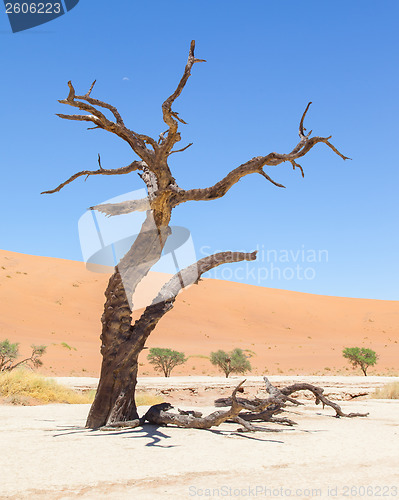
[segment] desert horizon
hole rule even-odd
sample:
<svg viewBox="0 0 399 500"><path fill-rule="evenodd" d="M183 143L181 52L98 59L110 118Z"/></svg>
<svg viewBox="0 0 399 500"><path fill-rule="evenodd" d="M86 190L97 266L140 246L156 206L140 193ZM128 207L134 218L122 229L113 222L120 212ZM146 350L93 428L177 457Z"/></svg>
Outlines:
<svg viewBox="0 0 399 500"><path fill-rule="evenodd" d="M370 347L380 356L377 365L369 369L369 375L398 375L399 346L398 342L399 302L374 299L361 299L316 295L211 279L203 279L180 294L173 309L160 322L147 343L147 347L165 347L184 352L189 359L186 363L173 369L173 375L221 375L206 357L217 349L230 350L236 347L243 349L250 358L252 375L271 374L318 374L361 375L360 370L353 370L341 354L344 347ZM48 345L40 372L47 375L70 376L98 376L101 363L100 349L101 317L109 274L94 273L87 270L83 262L36 256L0 250L0 338L20 343L21 355L28 354L31 343ZM141 285L138 294L143 306L148 303L169 276L152 272ZM147 362L145 349L140 358L139 376L162 376ZM137 319L143 310L133 311L133 318Z"/></svg>

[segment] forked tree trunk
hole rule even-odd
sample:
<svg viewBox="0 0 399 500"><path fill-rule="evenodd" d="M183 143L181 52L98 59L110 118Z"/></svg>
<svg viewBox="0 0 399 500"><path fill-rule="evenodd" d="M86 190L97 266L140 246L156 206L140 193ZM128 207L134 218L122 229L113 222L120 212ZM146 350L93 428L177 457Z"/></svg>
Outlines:
<svg viewBox="0 0 399 500"><path fill-rule="evenodd" d="M118 329L118 324L114 321L107 321L107 314L115 315L118 309L105 310L104 315L106 319L102 336L103 344L102 349L103 361L100 381L96 396L88 417L86 427L97 428L117 422L130 421L138 418L134 399L138 366L138 357L143 348L148 337L163 316L172 309L177 296L183 287L198 282L202 274L222 264L245 261L252 261L256 259L256 252L249 253L237 252L221 252L204 258L180 271L167 282L161 289L158 295L129 330L126 339L126 334ZM119 291L118 284L122 284L117 272L111 279L107 293L107 302L112 289ZM107 335L111 326L117 329L112 332L113 336ZM104 345L104 337L107 337L107 345ZM125 335L125 340L121 340L121 335ZM120 304L120 308L124 309L124 304Z"/></svg>
<svg viewBox="0 0 399 500"><path fill-rule="evenodd" d="M121 336L118 331L114 332L107 345L102 347L103 358L99 384L96 395L87 419L86 427L97 428L117 422L129 421L138 418L135 400L135 390L137 382L138 366L138 358L148 337L155 327L158 321L171 307L168 303L160 302L148 307L140 318L130 329L128 338L121 341ZM112 327L112 322L105 333L109 334Z"/></svg>
<svg viewBox="0 0 399 500"><path fill-rule="evenodd" d="M85 425L90 428L96 428L118 421L132 420L138 417L135 402L135 388L137 383L138 357L144 346L145 341L152 330L151 325L137 322L132 326L132 296L138 284L160 257L170 231L169 227L165 226L155 229L153 214L149 212L139 234L131 248L121 261L110 279L105 293L106 299L102 318L101 353L103 358L98 389Z"/></svg>

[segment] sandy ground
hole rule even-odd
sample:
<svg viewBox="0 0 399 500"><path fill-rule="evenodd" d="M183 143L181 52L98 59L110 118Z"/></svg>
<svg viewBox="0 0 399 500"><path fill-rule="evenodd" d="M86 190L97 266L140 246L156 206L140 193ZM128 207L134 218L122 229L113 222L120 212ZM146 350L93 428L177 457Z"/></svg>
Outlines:
<svg viewBox="0 0 399 500"><path fill-rule="evenodd" d="M220 349L229 350L236 347L246 349L253 367L252 375L271 374L304 374L353 373L348 363L342 356L342 348L350 346L361 346L373 348L380 356L377 366L370 369L370 374L399 374L399 301L389 301L320 296L208 279L180 294L173 309L160 322L148 341L148 347L168 347L185 352L189 362L173 370L175 375L218 375L217 371L207 358L211 352ZM69 376L98 376L100 368L100 322L104 301L104 293L109 275L89 272L83 263L0 251L0 338L21 343L20 351L27 354L31 343L48 345L42 373ZM166 276L152 273L140 289L138 300L144 303L154 294ZM140 376L155 375L153 367L147 363L145 350L140 358Z"/></svg>
<svg viewBox="0 0 399 500"><path fill-rule="evenodd" d="M399 343L399 302L318 296L215 280L205 280L198 286L193 286L178 297L175 308L165 316L149 340L148 346L168 347L183 351L189 358L188 362L174 371L174 375L186 375L178 380L150 377L156 374L143 355L140 361L139 389L159 393L182 408L205 407L207 413L214 397L228 395L239 377L229 380L202 376L218 374L207 358L212 350L240 347L250 353L253 369L247 382L245 395L257 394L263 382L256 375L267 374L274 383L291 383L299 373L300 379L320 385L342 402L343 411L369 411L369 418L335 419L331 409L323 410L308 400L306 407L292 408L290 417L298 422L297 427L276 433L237 434L237 424L226 424L209 431L150 426L115 432L90 431L83 428L89 407L85 405L53 405L30 407L0 406L0 498L22 499L27 498L66 499L79 497L92 499L217 498L324 498L395 497L399 494L399 447L399 401L363 400L357 396L391 380L375 377L315 377L327 373L352 373L342 355L342 347L355 346L371 347L381 356L377 365L369 374L398 375ZM0 251L0 338L21 343L21 354L27 353L31 343L48 345L42 372L52 376L88 376L68 382L71 386L92 387L96 385L101 361L99 350L100 321L108 275L91 273L81 263ZM154 274L139 294L142 300L162 277Z"/></svg>
<svg viewBox="0 0 399 500"><path fill-rule="evenodd" d="M262 398L267 397L263 377L257 377L231 376L228 380L224 377L192 376L190 377L139 377L137 385L137 391L144 392L161 396L164 400L174 404L182 401L197 405L212 405L215 399L230 396L234 388L245 378L243 397L251 398L256 396ZM351 400L355 398L365 398L374 393L376 389L393 382L399 382L399 377L329 376L280 376L268 376L272 384L279 388L301 382L312 384L323 388L326 396L336 401ZM96 389L98 382L98 378L82 377L52 377L59 383L76 390L85 390ZM303 397L313 399L312 395L309 391L301 393Z"/></svg>
<svg viewBox="0 0 399 500"><path fill-rule="evenodd" d="M356 498L365 495L362 488L369 487L368 498L388 493L391 498L399 495L399 476L399 401L373 400L362 401L342 402L342 407L347 411L369 411L369 418L335 419L331 409L322 409L311 403L299 408L291 408L289 416L299 423L294 429L284 428L282 432L240 434L236 432L237 424L224 424L212 430L197 430L150 426L130 430L112 431L90 431L83 428L89 405L53 405L30 407L0 406L1 437L0 488L1 498L19 499L30 498L59 499L79 498L102 499L153 499L242 497L278 498L289 496L302 499L319 498ZM278 429L276 425L268 424L268 428ZM209 413L213 408L203 408Z"/></svg>

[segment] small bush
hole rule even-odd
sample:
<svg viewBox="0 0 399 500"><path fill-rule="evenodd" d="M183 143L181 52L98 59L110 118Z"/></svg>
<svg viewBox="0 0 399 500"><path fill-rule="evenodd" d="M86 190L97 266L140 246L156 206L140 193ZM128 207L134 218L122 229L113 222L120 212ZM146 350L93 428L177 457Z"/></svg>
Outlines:
<svg viewBox="0 0 399 500"><path fill-rule="evenodd" d="M49 379L25 369L20 369L9 372L4 372L0 373L0 396L6 398L16 398L16 399L25 397L32 398L38 402L44 404L53 403L86 404L92 402L92 397L72 390L57 383L53 380Z"/></svg>
<svg viewBox="0 0 399 500"><path fill-rule="evenodd" d="M381 388L376 389L376 391L372 394L372 398L379 399L399 399L399 382L394 382L384 386Z"/></svg>
<svg viewBox="0 0 399 500"><path fill-rule="evenodd" d="M31 345L32 352L30 357L24 359L18 362L14 362L19 355L19 343L12 344L8 339L3 340L5 341L0 341L0 372L7 371L11 371L20 366L25 365L29 365L35 368L39 367L43 364L40 358L44 355L46 350L46 346L42 345Z"/></svg>
<svg viewBox="0 0 399 500"><path fill-rule="evenodd" d="M355 347L351 347L349 348L345 348L342 352L343 356L352 364L353 368L359 366L366 377L367 375L367 370L369 366L373 366L377 363L378 355L372 349Z"/></svg>
<svg viewBox="0 0 399 500"><path fill-rule="evenodd" d="M243 351L239 347L230 352L226 352L222 350L220 350L211 353L210 358L211 363L216 366L225 373L227 379L230 373L237 373L242 374L246 372L251 370L251 365Z"/></svg>
<svg viewBox="0 0 399 500"><path fill-rule="evenodd" d="M0 342L0 371L5 370L7 366L11 366L13 362L18 356L18 351L19 343L11 343L8 339L4 339L6 340Z"/></svg>
<svg viewBox="0 0 399 500"><path fill-rule="evenodd" d="M163 371L165 377L169 377L172 369L178 365L184 364L187 360L184 353L172 350L168 348L151 348L147 358L151 364L153 364L156 370Z"/></svg>

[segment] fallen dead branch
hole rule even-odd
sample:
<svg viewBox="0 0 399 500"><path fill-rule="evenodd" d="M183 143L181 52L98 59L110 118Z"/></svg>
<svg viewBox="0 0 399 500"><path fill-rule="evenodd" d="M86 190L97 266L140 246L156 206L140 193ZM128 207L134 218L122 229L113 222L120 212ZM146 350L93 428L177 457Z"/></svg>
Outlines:
<svg viewBox="0 0 399 500"><path fill-rule="evenodd" d="M295 425L295 422L287 418L276 418L275 415L283 412L287 402L297 405L303 405L303 403L290 396L301 391L309 391L313 393L315 397L315 404L318 405L321 403L323 407L330 406L335 410L337 418L342 417L350 418L357 417L366 417L369 413L344 413L338 404L329 400L323 393L325 389L306 383L298 383L279 389L271 384L267 377L264 377L267 392L271 395L266 399L255 398L251 400L243 398L239 400L244 409L249 411L238 414L240 418L246 421L253 421L255 420L278 423L286 425ZM214 401L216 406L229 406L231 403L231 398L221 398Z"/></svg>
<svg viewBox="0 0 399 500"><path fill-rule="evenodd" d="M352 418L357 417L366 417L369 413L344 413L338 404L329 400L323 393L325 389L306 383L297 383L280 389L272 385L267 377L263 377L269 397L265 399L254 398L253 400L237 397L237 393L243 391L244 380L236 387L230 398L220 398L215 401L215 407L230 406L228 410L218 410L204 417L200 411L178 409L178 413L172 413L173 406L169 403L163 403L152 406L142 418L123 422L116 422L111 425L103 426L100 430L114 430L122 428L133 428L145 425L146 423L163 426L172 425L184 428L209 429L225 422L237 423L241 425L237 432L252 432L256 431L269 432L281 432L281 429L274 429L253 425L250 421L261 421L290 426L297 425L294 421L286 417L276 417L277 414L282 413L287 403L299 406L304 404L291 396L301 391L311 391L315 397L315 403L325 406L329 406L335 410L337 418L342 417Z"/></svg>

